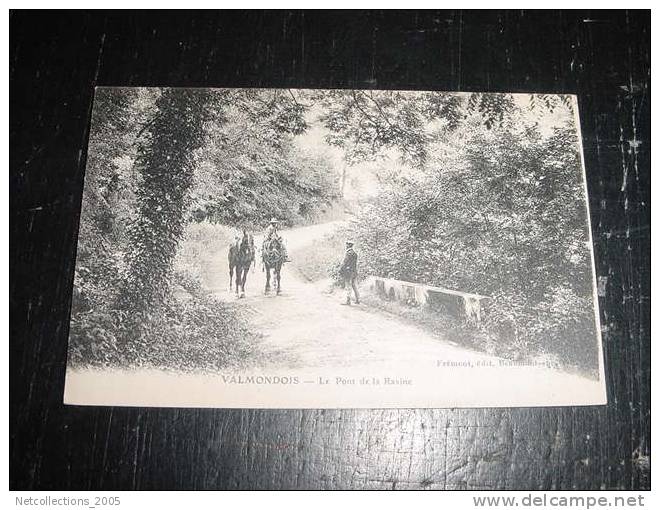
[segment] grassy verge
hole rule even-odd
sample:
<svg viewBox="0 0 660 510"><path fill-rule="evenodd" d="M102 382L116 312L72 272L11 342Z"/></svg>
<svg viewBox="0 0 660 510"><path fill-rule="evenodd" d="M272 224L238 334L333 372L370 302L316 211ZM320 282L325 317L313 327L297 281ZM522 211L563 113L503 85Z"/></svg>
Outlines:
<svg viewBox="0 0 660 510"><path fill-rule="evenodd" d="M92 311L76 314L72 319L69 352L69 364L74 367L133 368L154 368L172 371L214 372L222 369L239 368L249 363L254 356L259 336L250 331L243 311L190 288L185 299L174 297L156 313L127 317L118 310Z"/></svg>
<svg viewBox="0 0 660 510"><path fill-rule="evenodd" d="M207 289L218 286L227 287L229 282L227 257L229 247L238 231L226 226L203 222L188 225L184 238L179 247L175 263L175 270L184 273L197 280Z"/></svg>
<svg viewBox="0 0 660 510"><path fill-rule="evenodd" d="M344 235L339 232L335 232L320 239L316 240L311 244L299 249L292 251L290 255L294 267L310 282L315 282L333 277L339 264L341 263L344 253Z"/></svg>

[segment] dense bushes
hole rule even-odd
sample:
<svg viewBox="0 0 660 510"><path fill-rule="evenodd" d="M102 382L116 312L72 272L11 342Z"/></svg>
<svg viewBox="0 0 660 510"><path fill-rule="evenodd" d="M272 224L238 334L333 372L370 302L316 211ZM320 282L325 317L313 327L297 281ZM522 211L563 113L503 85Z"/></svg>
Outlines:
<svg viewBox="0 0 660 510"><path fill-rule="evenodd" d="M223 124L216 123L208 126L208 142L199 154L199 162L191 195L190 214L195 221L205 220L228 225L265 228L270 218L275 216L285 225L291 226L308 221L338 198L339 185L338 177L325 153L310 150L295 143L295 136L303 134L307 128L306 114L307 108L300 104L306 94L299 91L295 95L288 91L239 89L227 92L232 102L232 107L223 107Z"/></svg>
<svg viewBox="0 0 660 510"><path fill-rule="evenodd" d="M224 368L239 367L249 361L258 340L257 336L249 331L239 309L194 290L186 300L171 299L155 314L146 314L128 317L126 311L97 309L75 313L72 317L69 350L69 362L71 367L154 368L179 371L216 371ZM185 277L180 277L187 290L193 290L195 279L185 281ZM136 328L134 324L149 324L148 328Z"/></svg>
<svg viewBox="0 0 660 510"><path fill-rule="evenodd" d="M338 198L338 177L324 157L295 147L290 141L274 152L266 152L258 140L253 140L238 152L215 145L208 149L209 159L199 167L191 202L191 216L195 221L206 220L217 223L255 228L264 228L271 217L277 217L284 226L308 223L322 212L332 207L332 202Z"/></svg>
<svg viewBox="0 0 660 510"><path fill-rule="evenodd" d="M576 135L573 129L564 126L544 133L520 115L501 126L486 129L474 120L469 120L452 134L437 142L427 165L403 174L390 176L388 185L372 204L366 205L347 231L357 239L363 268L367 273L493 296L483 328L503 345L514 345L524 354L549 353L584 367L597 368L597 348L593 310L586 209Z"/></svg>

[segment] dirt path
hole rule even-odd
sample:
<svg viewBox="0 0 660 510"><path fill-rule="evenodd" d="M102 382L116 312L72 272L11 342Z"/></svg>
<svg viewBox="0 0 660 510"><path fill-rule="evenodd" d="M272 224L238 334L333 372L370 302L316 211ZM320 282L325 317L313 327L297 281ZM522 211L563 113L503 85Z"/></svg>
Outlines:
<svg viewBox="0 0 660 510"><path fill-rule="evenodd" d="M156 370L125 371L68 370L64 402L79 404L216 407L376 407L466 407L594 404L606 402L604 386L595 380L540 366L503 366L500 358L469 350L403 321L398 317L363 305L347 307L340 304L342 293L329 294L322 284L308 283L296 270L294 264L286 264L282 276L283 293L279 296L262 294L265 278L259 265L249 274L246 298L238 300L228 289L226 250L209 260L204 277L206 288L219 298L245 308L255 329L264 335L257 361L243 371L245 375L274 374L300 377L300 384L284 386L227 383L225 374L174 374ZM341 223L329 223L282 232L291 252L336 229ZM358 378L371 375L380 378L379 385L361 385Z"/></svg>
<svg viewBox="0 0 660 510"><path fill-rule="evenodd" d="M362 305L345 306L341 304L344 296L343 292L328 293L328 282L308 283L295 268L295 261L284 265L282 273L282 294L264 296L265 276L258 261L255 269L250 272L246 289L246 298L239 300L240 306L248 308L252 315L252 325L264 335L263 348L279 355L272 357L286 366L268 365L272 369L295 368L349 368L354 367L386 369L390 367L414 369L421 359L430 360L489 360L493 357L465 349L447 340L433 336L424 330L404 322L394 315ZM343 222L334 222L281 231L290 252L305 246L338 228ZM236 302L236 296L229 291L226 275L226 264L224 256L210 274L206 285L221 300ZM259 237L255 244L262 245Z"/></svg>

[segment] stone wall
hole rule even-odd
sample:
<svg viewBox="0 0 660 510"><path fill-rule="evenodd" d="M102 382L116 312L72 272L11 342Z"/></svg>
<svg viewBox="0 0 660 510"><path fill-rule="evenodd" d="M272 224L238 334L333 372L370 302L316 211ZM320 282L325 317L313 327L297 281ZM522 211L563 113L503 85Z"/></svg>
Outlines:
<svg viewBox="0 0 660 510"><path fill-rule="evenodd" d="M413 306L420 306L436 312L443 312L471 323L478 323L483 319L485 301L491 298L486 296L458 291L382 277L371 277L368 283L375 293L384 299L401 302Z"/></svg>

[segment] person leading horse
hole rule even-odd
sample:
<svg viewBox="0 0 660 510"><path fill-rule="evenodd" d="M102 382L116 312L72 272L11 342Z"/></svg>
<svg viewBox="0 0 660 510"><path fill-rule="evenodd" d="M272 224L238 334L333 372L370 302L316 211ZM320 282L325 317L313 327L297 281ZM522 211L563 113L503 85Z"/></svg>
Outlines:
<svg viewBox="0 0 660 510"><path fill-rule="evenodd" d="M285 243L278 231L278 219L272 218L267 229L262 248L262 258L264 270L266 271L266 278L265 295L270 292L271 270L273 271L276 289L276 294L279 295L281 291L281 272L282 264L289 261Z"/></svg>

